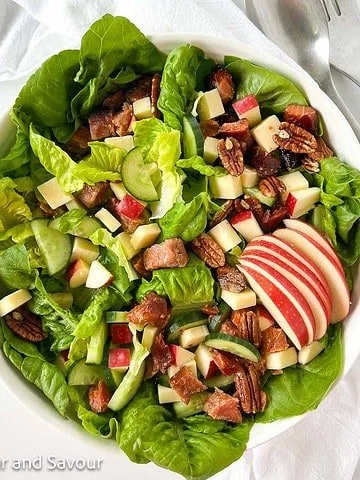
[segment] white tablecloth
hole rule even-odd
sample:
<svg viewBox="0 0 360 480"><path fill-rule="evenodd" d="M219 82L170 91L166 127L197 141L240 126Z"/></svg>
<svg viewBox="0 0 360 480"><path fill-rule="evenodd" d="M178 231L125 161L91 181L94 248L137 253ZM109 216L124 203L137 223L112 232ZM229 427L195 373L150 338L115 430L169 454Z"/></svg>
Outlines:
<svg viewBox="0 0 360 480"><path fill-rule="evenodd" d="M90 24L106 12L128 16L145 33L176 32L198 32L238 40L261 47L266 51L285 60L290 61L277 47L272 44L249 22L241 11L229 0L135 0L124 2L117 0L1 0L0 19L0 105L2 111L11 104L17 92L28 76L46 57L62 49L78 46L80 37ZM229 472L233 480L343 480L360 479L360 470L357 466L360 454L360 360L352 370L315 412L311 413L305 420L275 439L246 453L241 461ZM41 478L52 479L95 478L121 478L124 472L113 453L99 455L96 445L74 440L42 422L30 412L19 404L17 400L0 385L0 478L8 479L19 478L28 480ZM103 461L101 470L92 472L51 472L44 470L37 472L11 472L5 467L2 471L2 459L35 458L41 454L44 459L51 454L65 459L102 457ZM345 99L349 100L354 111L360 118L360 89L354 89L348 82L338 78L340 87ZM157 468L149 466L128 465L126 476L139 479L145 475L148 480L157 479Z"/></svg>

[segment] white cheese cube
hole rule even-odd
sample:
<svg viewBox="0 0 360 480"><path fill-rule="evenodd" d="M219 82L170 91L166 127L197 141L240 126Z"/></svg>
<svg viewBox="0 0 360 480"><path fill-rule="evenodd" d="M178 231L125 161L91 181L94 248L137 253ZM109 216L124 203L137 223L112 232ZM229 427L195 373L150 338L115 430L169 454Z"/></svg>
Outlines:
<svg viewBox="0 0 360 480"><path fill-rule="evenodd" d="M73 198L73 196L64 192L60 185L55 177L38 186L37 188L40 193L44 199L52 209L55 209L70 202Z"/></svg>
<svg viewBox="0 0 360 480"><path fill-rule="evenodd" d="M297 363L298 356L295 347L291 347L287 349L279 352L269 353L266 357L266 368L270 370L280 370L287 367L294 365Z"/></svg>
<svg viewBox="0 0 360 480"><path fill-rule="evenodd" d="M207 232L218 244L222 249L226 252L230 250L240 243L241 243L241 239L234 229L227 220L224 220Z"/></svg>
<svg viewBox="0 0 360 480"><path fill-rule="evenodd" d="M29 291L25 289L20 289L4 297L0 301L0 316L2 317L13 311L24 304L31 300L32 297Z"/></svg>
<svg viewBox="0 0 360 480"><path fill-rule="evenodd" d="M187 329L182 332L180 336L179 341L180 346L186 349L194 347L202 343L209 334L209 331L206 325L202 325L200 326L194 327Z"/></svg>
<svg viewBox="0 0 360 480"><path fill-rule="evenodd" d="M218 139L211 137L206 137L204 143L204 152L203 157L205 161L206 162L210 164L214 163L218 157L218 147L219 139Z"/></svg>
<svg viewBox="0 0 360 480"><path fill-rule="evenodd" d="M147 97L140 99L133 102L133 112L137 120L141 120L143 119L152 117L151 101L150 97Z"/></svg>
<svg viewBox="0 0 360 480"><path fill-rule="evenodd" d="M104 142L109 145L116 147L121 148L127 151L128 152L134 148L135 147L134 142L134 137L131 135L124 135L126 136L118 137L111 137L105 138Z"/></svg>
<svg viewBox="0 0 360 480"><path fill-rule="evenodd" d="M84 209L84 207L81 203L81 202L74 198L75 199L73 199L66 203L66 206L69 211L71 210L78 209Z"/></svg>
<svg viewBox="0 0 360 480"><path fill-rule="evenodd" d="M134 248L131 242L131 237L129 233L127 232L121 232L115 237L118 238L120 242L126 257L129 260L139 253L140 250Z"/></svg>
<svg viewBox="0 0 360 480"><path fill-rule="evenodd" d="M131 237L130 242L133 248L137 250L151 246L156 240L160 234L161 230L159 226L155 223L144 225L140 225L135 231Z"/></svg>
<svg viewBox="0 0 360 480"><path fill-rule="evenodd" d="M88 263L90 263L94 260L96 260L99 255L99 246L95 245L88 240L80 237L75 237L72 253L70 260L72 262L78 259L82 259Z"/></svg>
<svg viewBox="0 0 360 480"><path fill-rule="evenodd" d="M302 173L298 171L295 171L278 177L284 184L287 188L288 191L292 191L305 190L309 188L309 183L308 181Z"/></svg>
<svg viewBox="0 0 360 480"><path fill-rule="evenodd" d="M221 298L230 306L232 310L239 310L244 308L248 308L256 305L256 295L254 291L249 288L247 288L240 293L236 293L225 290L221 290Z"/></svg>
<svg viewBox="0 0 360 480"><path fill-rule="evenodd" d="M122 200L128 193L128 192L125 188L122 182L110 182L110 187L114 194L118 200Z"/></svg>
<svg viewBox="0 0 360 480"><path fill-rule="evenodd" d="M142 338L142 345L149 350L150 350L159 331L157 327L150 325L146 325L144 328Z"/></svg>
<svg viewBox="0 0 360 480"><path fill-rule="evenodd" d="M225 113L225 110L219 93L216 88L206 92L201 96L199 101L197 110L199 114L200 121L205 121L219 116Z"/></svg>
<svg viewBox="0 0 360 480"><path fill-rule="evenodd" d="M190 368L194 376L197 377L197 365L195 359L192 359L192 360L186 363L181 366L175 366L173 365L169 367L167 371L169 378L173 377L181 368L183 366Z"/></svg>
<svg viewBox="0 0 360 480"><path fill-rule="evenodd" d="M255 186L259 183L259 179L257 171L252 167L250 167L246 165L242 174L241 177L242 186L246 188L251 188Z"/></svg>
<svg viewBox="0 0 360 480"><path fill-rule="evenodd" d="M273 139L273 135L278 132L280 123L280 121L276 115L272 115L264 120L250 131L256 143L261 147L268 153L278 148L278 146Z"/></svg>
<svg viewBox="0 0 360 480"><path fill-rule="evenodd" d="M177 393L172 388L161 385L158 385L158 392L159 404L161 404L172 403L181 401L181 399Z"/></svg>
<svg viewBox="0 0 360 480"><path fill-rule="evenodd" d="M103 224L110 232L114 232L120 228L121 227L121 223L106 209L105 208L101 208L95 215L95 217L99 219Z"/></svg>
<svg viewBox="0 0 360 480"><path fill-rule="evenodd" d="M242 195L243 191L242 181L241 176L234 176L229 174L221 177L217 177L213 176L209 177L209 184L212 195L216 198L223 199L235 199Z"/></svg>

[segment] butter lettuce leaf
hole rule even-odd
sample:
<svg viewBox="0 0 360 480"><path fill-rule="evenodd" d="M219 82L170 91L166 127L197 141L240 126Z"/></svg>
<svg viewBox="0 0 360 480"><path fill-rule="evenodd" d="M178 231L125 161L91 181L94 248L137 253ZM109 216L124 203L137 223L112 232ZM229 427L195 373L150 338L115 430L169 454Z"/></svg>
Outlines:
<svg viewBox="0 0 360 480"><path fill-rule="evenodd" d="M227 171L223 167L217 166L213 166L206 163L202 157L198 156L194 156L188 159L181 159L177 162L177 166L184 169L190 169L194 170L198 172L202 175L209 176L214 176L218 177L226 175Z"/></svg>
<svg viewBox="0 0 360 480"><path fill-rule="evenodd" d="M136 146L140 148L144 159L146 160L146 158L154 143L158 134L163 133L167 133L171 131L171 128L166 125L165 123L158 119L154 118L144 119L145 120L136 121L134 125L134 142Z"/></svg>
<svg viewBox="0 0 360 480"><path fill-rule="evenodd" d="M13 226L27 221L32 219L32 213L23 196L16 192L16 184L12 179L5 177L0 180L0 232L4 231Z"/></svg>
<svg viewBox="0 0 360 480"><path fill-rule="evenodd" d="M14 245L8 248L0 257L0 281L9 288L15 290L15 289L28 288L34 285L35 278L35 271L30 266L28 253L24 245L18 244L20 245Z"/></svg>

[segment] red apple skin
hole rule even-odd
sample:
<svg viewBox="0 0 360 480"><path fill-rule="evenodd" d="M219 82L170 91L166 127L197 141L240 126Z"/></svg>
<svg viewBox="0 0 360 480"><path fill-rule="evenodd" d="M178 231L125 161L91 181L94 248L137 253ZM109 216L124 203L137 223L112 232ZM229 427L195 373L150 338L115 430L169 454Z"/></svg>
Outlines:
<svg viewBox="0 0 360 480"><path fill-rule="evenodd" d="M309 323L305 323L308 330L308 343L312 342L314 338L316 330L316 324L313 312L308 302L302 292L290 281L280 272L279 272L274 268L260 259L261 258L250 258L245 255L242 259L247 262L251 264L259 267L270 275L281 284L284 290L292 295L296 300L300 307L303 311ZM294 306L299 312L300 316L302 314L298 309L298 307Z"/></svg>
<svg viewBox="0 0 360 480"><path fill-rule="evenodd" d="M231 223L233 226L242 222L243 221L250 219L253 215L252 211L250 210L245 210L243 211L238 213L231 219Z"/></svg>
<svg viewBox="0 0 360 480"><path fill-rule="evenodd" d="M259 304L258 306L257 304L257 313L259 318L259 320L262 316L268 323L269 328L270 326L274 325L275 322L272 316L271 315L264 306Z"/></svg>
<svg viewBox="0 0 360 480"><path fill-rule="evenodd" d="M239 116L252 109L252 108L259 107L258 101L254 95L249 95L247 96L242 98L238 100L231 105L234 110L238 115Z"/></svg>
<svg viewBox="0 0 360 480"><path fill-rule="evenodd" d="M177 363L177 352L180 347L178 345L172 344L168 344L168 346L169 346L172 358L172 365L178 366Z"/></svg>
<svg viewBox="0 0 360 480"><path fill-rule="evenodd" d="M111 338L113 343L116 344L131 344L132 342L133 336L130 330L128 325L118 324L114 324L112 325L111 326Z"/></svg>
<svg viewBox="0 0 360 480"><path fill-rule="evenodd" d="M109 351L108 365L109 369L114 368L126 367L130 365L131 358L131 354L130 349L124 348L116 348Z"/></svg>
<svg viewBox="0 0 360 480"><path fill-rule="evenodd" d="M263 302L262 297L259 287L265 292L285 319L292 332L292 335L289 334L283 324L283 319L274 313L272 314L275 320L284 330L295 345L302 347L308 343L309 339L308 331L304 322L299 312L288 298L280 289L253 267L253 265L249 262L240 260L241 265L240 270L246 277L252 288Z"/></svg>
<svg viewBox="0 0 360 480"><path fill-rule="evenodd" d="M295 197L293 196L291 192L289 192L286 202L286 207L288 208L290 215L292 215L295 209L295 208L297 201Z"/></svg>
<svg viewBox="0 0 360 480"><path fill-rule="evenodd" d="M68 268L66 275L66 277L69 283L71 288L74 288L86 282L86 277L82 283L76 285L75 286L73 281L72 280L77 274L80 271L87 265L85 261L81 259L78 259L73 262L72 262Z"/></svg>
<svg viewBox="0 0 360 480"><path fill-rule="evenodd" d="M130 195L126 194L124 198L121 200L120 209L120 213L124 215L129 218L134 220L139 218L146 207L146 206L138 201L133 197Z"/></svg>

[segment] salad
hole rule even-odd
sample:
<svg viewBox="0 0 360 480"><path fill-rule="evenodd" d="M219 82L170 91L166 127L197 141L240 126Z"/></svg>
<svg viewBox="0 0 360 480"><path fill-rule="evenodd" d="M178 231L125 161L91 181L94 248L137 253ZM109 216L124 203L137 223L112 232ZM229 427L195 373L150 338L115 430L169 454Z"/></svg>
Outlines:
<svg viewBox="0 0 360 480"><path fill-rule="evenodd" d="M360 173L337 158L323 135L322 119L295 84L277 73L236 57L226 56L220 66L195 45L180 45L165 56L126 18L104 15L83 35L80 50L66 50L50 58L31 76L19 95L9 116L16 127L16 139L9 153L0 160L0 344L6 358L27 380L38 387L62 416L78 421L89 434L114 440L134 463L152 462L192 479L206 479L242 456L254 422L268 423L315 409L343 371L342 323L350 308L351 272L360 255Z"/></svg>

